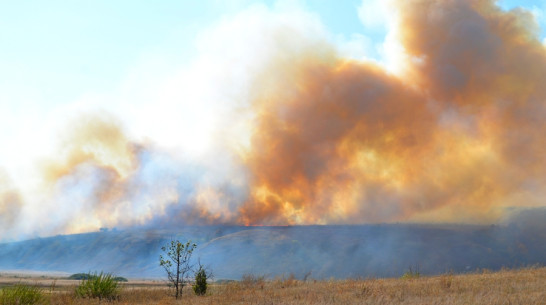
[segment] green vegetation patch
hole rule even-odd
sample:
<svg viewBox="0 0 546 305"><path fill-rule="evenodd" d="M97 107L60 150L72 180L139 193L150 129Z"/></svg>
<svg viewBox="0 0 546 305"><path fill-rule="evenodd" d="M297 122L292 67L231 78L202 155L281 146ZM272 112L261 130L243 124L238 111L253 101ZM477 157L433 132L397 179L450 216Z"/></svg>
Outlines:
<svg viewBox="0 0 546 305"><path fill-rule="evenodd" d="M418 267L417 268L413 268L411 267L400 277L403 279L413 279L420 278L421 274Z"/></svg>
<svg viewBox="0 0 546 305"><path fill-rule="evenodd" d="M40 288L36 286L30 286L22 284L18 284L11 287L6 287L0 290L0 305L24 305L45 304L49 304L49 299L45 296Z"/></svg>
<svg viewBox="0 0 546 305"><path fill-rule="evenodd" d="M90 275L85 279L83 279L79 286L76 288L75 293L77 297L84 298L97 298L101 300L105 299L110 301L118 299L121 291L121 286L114 276L112 274L106 273L101 272L100 274L95 273Z"/></svg>
<svg viewBox="0 0 546 305"><path fill-rule="evenodd" d="M72 275L68 277L68 279L75 280L87 280L97 275L95 275L88 273L75 273L77 274L72 274ZM113 280L119 282L128 282L128 279L124 277L118 276L114 277L113 276Z"/></svg>

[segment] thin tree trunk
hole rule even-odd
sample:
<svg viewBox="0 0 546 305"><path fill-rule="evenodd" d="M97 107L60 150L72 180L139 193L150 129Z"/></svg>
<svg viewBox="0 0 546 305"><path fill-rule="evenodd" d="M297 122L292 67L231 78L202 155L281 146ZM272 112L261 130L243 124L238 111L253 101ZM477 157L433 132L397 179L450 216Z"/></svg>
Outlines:
<svg viewBox="0 0 546 305"><path fill-rule="evenodd" d="M180 259L178 254L177 262L177 266L176 273L177 271L176 280L176 292L175 299L178 299L179 294L180 276Z"/></svg>

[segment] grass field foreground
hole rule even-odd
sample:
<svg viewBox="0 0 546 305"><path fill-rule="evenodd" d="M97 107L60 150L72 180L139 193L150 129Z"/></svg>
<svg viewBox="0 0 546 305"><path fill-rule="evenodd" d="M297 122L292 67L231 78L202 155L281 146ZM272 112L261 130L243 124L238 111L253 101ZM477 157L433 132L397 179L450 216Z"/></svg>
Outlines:
<svg viewBox="0 0 546 305"><path fill-rule="evenodd" d="M508 270L458 275L447 274L438 276L411 278L387 279L299 281L289 277L284 279L266 280L256 277L242 281L223 284L212 284L206 296L195 296L190 286L185 288L181 299L177 300L169 295L170 291L164 288L140 286L136 287L126 286L121 292L120 299L111 304L155 304L159 305L178 304L328 304L499 304L515 304L542 305L546 304L546 268L529 268L518 270ZM77 299L67 286L58 288L52 292L47 289L43 290L50 295L51 304L99 304L98 299Z"/></svg>

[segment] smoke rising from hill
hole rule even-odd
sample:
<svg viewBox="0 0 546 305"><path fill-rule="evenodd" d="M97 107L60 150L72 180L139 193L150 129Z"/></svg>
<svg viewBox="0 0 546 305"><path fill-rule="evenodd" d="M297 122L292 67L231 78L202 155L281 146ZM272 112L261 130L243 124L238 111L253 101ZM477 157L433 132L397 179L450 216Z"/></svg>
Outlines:
<svg viewBox="0 0 546 305"><path fill-rule="evenodd" d="M490 1L396 1L392 3L393 22L390 37L400 44L396 74L377 63L344 59L320 34L322 29L313 20L306 25L295 16L276 16L265 12L263 39L269 43L255 48L262 51L259 65L240 63L245 83L235 95L241 99L216 126L213 149L195 158L186 157L184 152L163 150L149 141L136 140L124 131L123 120L102 113L86 115L69 125L59 153L41 164L41 196L20 195L14 188L0 188L0 230L7 236L80 232L106 226L189 224L289 225L296 224L351 224L406 221L486 223L496 222L503 218L508 208L544 206L543 196L546 183L546 120L546 49L538 40L531 14L521 10L503 11ZM8 226L20 215L37 215L37 207L56 215L46 219L36 216L35 225ZM259 22L249 12L227 23L229 30L246 28L246 21Z"/></svg>
<svg viewBox="0 0 546 305"><path fill-rule="evenodd" d="M546 94L543 83L546 76L545 51L533 31L530 14L521 11L503 12L490 1L399 1L393 6L397 11L395 35L405 50L403 72L395 76L374 65L325 56L313 50L273 63L264 78L258 80L254 105L257 115L253 131L251 148L245 159L251 171L251 197L242 208L242 219L247 223L351 223L413 220L479 222L496 221L506 207L541 203L535 186L544 184L544 119Z"/></svg>

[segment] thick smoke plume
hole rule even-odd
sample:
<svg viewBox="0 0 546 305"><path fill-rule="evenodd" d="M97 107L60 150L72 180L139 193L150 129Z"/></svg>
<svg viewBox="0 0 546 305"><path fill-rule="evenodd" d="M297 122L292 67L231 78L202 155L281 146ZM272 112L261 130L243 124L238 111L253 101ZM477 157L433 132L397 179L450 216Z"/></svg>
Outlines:
<svg viewBox="0 0 546 305"><path fill-rule="evenodd" d="M58 156L43 162L43 205L59 210L59 215L26 232L48 227L49 232L79 232L104 226L216 223L258 225L321 224L395 222L452 222L483 223L498 222L511 208L544 206L543 195L546 184L546 86L546 49L537 39L538 28L529 12L521 10L503 11L492 1L416 1L393 1L393 21L390 38L399 43L397 74L376 63L345 59L325 40L310 38L288 27L269 27L272 44L264 64L247 77L251 82L239 96L242 100L244 115L233 115L232 121L220 126L215 152L204 155L196 161L185 157L183 152L165 152L152 144L135 141L123 131L122 123L102 114L89 115L72 124ZM5 230L29 203L13 188L1 186L0 191L0 230ZM248 137L235 146L229 136L242 129Z"/></svg>
<svg viewBox="0 0 546 305"><path fill-rule="evenodd" d="M0 170L0 232L9 232L18 218L22 205L21 196L17 190L13 188L11 181L8 179L7 175Z"/></svg>
<svg viewBox="0 0 546 305"><path fill-rule="evenodd" d="M546 74L545 49L537 39L531 14L519 11L503 12L490 1L400 1L395 3L398 15L395 34L405 50L403 72L395 77L376 65L317 55L317 51L305 52L272 64L266 77L258 80L256 98L253 105L257 114L251 148L244 158L251 172L251 196L241 209L241 221L248 224L349 223L422 220L433 221L487 222L498 218L506 207L523 205L544 204L538 197L546 172L544 160L546 144L543 136L545 131Z"/></svg>

